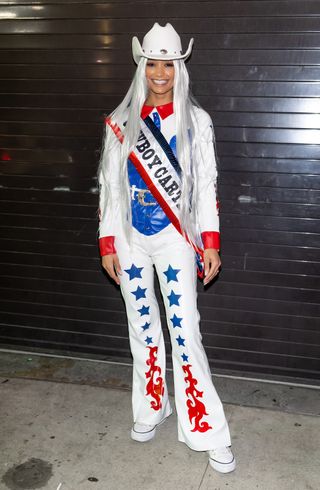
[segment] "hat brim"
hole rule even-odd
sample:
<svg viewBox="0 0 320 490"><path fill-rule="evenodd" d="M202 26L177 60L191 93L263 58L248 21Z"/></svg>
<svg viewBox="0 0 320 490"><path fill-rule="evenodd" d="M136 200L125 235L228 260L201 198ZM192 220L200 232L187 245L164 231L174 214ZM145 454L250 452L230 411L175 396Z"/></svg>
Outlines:
<svg viewBox="0 0 320 490"><path fill-rule="evenodd" d="M183 54L177 55L167 54L165 55L160 53L158 54L155 53L151 56L147 55L142 49L141 44L136 36L132 38L132 51L133 59L137 65L142 57L150 59L159 60L176 60L181 59L186 60L191 54L194 41L194 37L190 39L187 51Z"/></svg>

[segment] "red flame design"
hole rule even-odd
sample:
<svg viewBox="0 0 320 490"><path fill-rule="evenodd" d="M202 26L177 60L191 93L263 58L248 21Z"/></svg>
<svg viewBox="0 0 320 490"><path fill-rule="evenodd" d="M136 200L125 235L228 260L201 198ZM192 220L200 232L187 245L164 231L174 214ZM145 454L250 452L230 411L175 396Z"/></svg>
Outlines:
<svg viewBox="0 0 320 490"><path fill-rule="evenodd" d="M187 400L188 413L190 422L192 424L194 418L194 427L191 432L199 431L197 432L205 432L213 428L205 421L200 421L204 415L208 415L205 405L197 398L203 397L203 392L198 390L195 386L199 383L192 375L190 368L192 367L190 364L182 366L184 372L187 373L187 377L184 378L186 382L189 382L189 385L185 391L187 396L192 397Z"/></svg>
<svg viewBox="0 0 320 490"><path fill-rule="evenodd" d="M157 355L158 348L157 346L153 347L148 346L149 351L149 358L146 362L150 367L149 371L145 373L146 377L151 379L147 382L146 390L146 394L151 395L154 399L150 404L154 410L158 410L162 407L161 396L163 396L164 390L164 385L163 378L160 376L161 372L161 367L154 365L157 358L156 353ZM154 378L157 372L158 374L157 379Z"/></svg>

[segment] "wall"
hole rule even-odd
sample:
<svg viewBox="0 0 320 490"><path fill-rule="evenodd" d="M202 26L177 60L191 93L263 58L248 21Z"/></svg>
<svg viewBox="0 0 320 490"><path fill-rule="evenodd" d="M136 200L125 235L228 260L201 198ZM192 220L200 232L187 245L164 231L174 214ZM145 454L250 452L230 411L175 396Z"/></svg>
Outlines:
<svg viewBox="0 0 320 490"><path fill-rule="evenodd" d="M80 353L105 359L130 359L125 313L119 292L102 273L96 245L97 218L96 171L103 125L103 113L113 109L126 91L134 69L130 51L131 37L136 34L141 38L157 19L161 23L170 20L182 35L184 47L191 36L195 36L195 47L189 66L195 95L214 120L219 158L223 270L215 284L206 290L199 284L199 304L202 317L203 342L215 372L250 372L262 377L273 375L309 379L319 378L319 173L319 27L320 5L318 1L303 0L277 1L154 1L104 2L42 1L32 5L25 1L0 2L0 51L1 261L1 322L0 337L2 345L20 349L49 349L57 352Z"/></svg>

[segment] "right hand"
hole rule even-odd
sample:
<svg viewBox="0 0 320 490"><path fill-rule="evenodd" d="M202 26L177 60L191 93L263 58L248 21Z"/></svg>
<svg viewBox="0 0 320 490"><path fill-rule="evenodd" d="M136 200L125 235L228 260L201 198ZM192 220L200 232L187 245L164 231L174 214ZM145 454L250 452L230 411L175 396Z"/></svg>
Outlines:
<svg viewBox="0 0 320 490"><path fill-rule="evenodd" d="M118 256L117 254L110 254L108 255L104 255L102 258L102 265L103 267L111 278L115 281L117 285L120 285L120 281L118 275L122 275L122 272Z"/></svg>

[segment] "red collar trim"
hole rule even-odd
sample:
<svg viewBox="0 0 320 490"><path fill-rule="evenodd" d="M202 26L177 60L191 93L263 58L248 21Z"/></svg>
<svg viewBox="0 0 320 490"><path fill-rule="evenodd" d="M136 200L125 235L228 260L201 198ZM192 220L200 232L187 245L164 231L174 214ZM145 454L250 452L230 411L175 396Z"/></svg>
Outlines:
<svg viewBox="0 0 320 490"><path fill-rule="evenodd" d="M142 109L141 113L141 117L144 119L155 109L156 109L160 116L162 120L173 114L173 102L171 102L166 104L157 106L150 106L145 104Z"/></svg>

